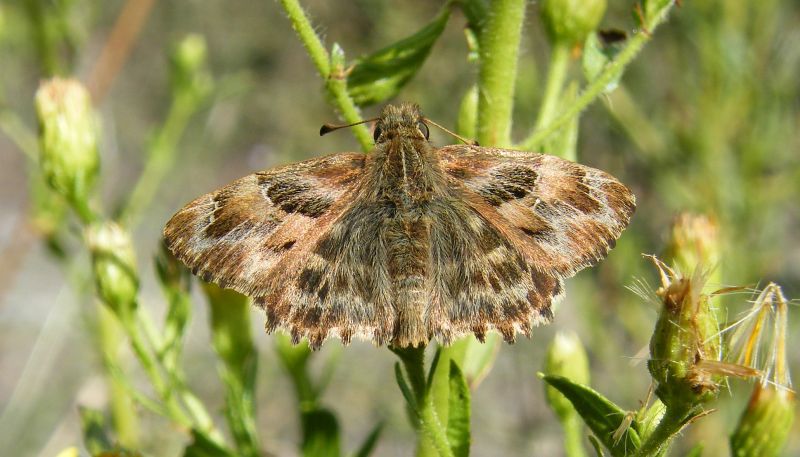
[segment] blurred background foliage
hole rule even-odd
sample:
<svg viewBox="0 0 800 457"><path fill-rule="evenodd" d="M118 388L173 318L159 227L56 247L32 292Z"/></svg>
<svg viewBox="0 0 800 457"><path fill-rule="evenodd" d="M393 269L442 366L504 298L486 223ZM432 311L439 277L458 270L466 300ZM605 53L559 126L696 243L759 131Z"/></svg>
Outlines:
<svg viewBox="0 0 800 457"><path fill-rule="evenodd" d="M41 79L57 75L75 77L88 85L100 113L102 169L97 186L109 212L132 226L141 291L138 306L168 317L166 329L183 336L183 343L158 356L167 367L181 356L184 378L163 380L195 393L181 399L190 417L223 425L226 415L250 418L227 430L241 450L260 447L276 455L310 454L317 440L341 439L341 449L356 450L382 429L375 455L408 455L415 443L393 375L394 356L360 341L343 350L335 340L311 357L262 332L263 316L238 304L230 314L214 302L221 292L207 291L210 306L163 262L155 263L163 222L185 202L252 171L336 151L359 150L359 143L345 132L318 138L318 126L337 119L315 68L277 2L198 2L19 0L0 3L0 231L0 445L10 455L52 455L91 436L102 449L102 414L126 389L113 381L106 389L109 358L97 350L124 338L90 298L89 256L81 252L74 236L80 230L60 201L50 198L34 164L38 147L34 95ZM573 330L587 346L592 385L618 404L634 410L646 395L650 379L643 361L658 309L626 289L639 277L657 285L652 268L640 253L670 254L673 222L684 211L708 215L721 249L711 286L780 283L789 298L800 295L800 36L800 3L788 0L741 1L689 0L675 8L616 86L584 112L574 145L577 161L612 172L637 195L638 212L607 261L567 282L567 298L559 305L553 325L536 330L532 339L501 347L493 369L472 392L472 455L558 455L563 445L561 429L545 402L542 383L536 376L545 359L544 350L556 330ZM474 84L478 73L465 32L466 16L457 8L443 21L440 1L308 1L302 2L327 47L338 42L349 60L374 52L428 25L442 29L426 60L395 99L419 102L427 116L446 126L457 126L462 99ZM538 3L527 5L514 98L512 140L522 141L533 129L556 57L540 19ZM681 439L678 452L705 441L705 455L728 455L727 439L748 396L746 383L732 383L733 396L723 395L717 412L696 423ZM147 454L177 456L192 438L175 423L139 408L128 438ZM632 33L639 25L632 1L611 1L599 28ZM564 98L575 97L569 83L583 81L578 49L566 49ZM136 386L148 386L149 373L138 368L130 351L122 348L118 358ZM343 435L309 436L305 420L337 421ZM747 306L747 294L729 296L727 320ZM225 326L252 326L254 342L225 333ZM800 454L797 424L784 455ZM247 411L248 403L223 400L255 394L256 411ZM790 337L799 327L795 305L790 311ZM792 351L789 364L798 370L800 352ZM443 144L452 140L434 130L434 143ZM376 114L380 105L365 108L364 117ZM193 395L206 407L193 410ZM127 28L113 29L120 16ZM362 93L358 101L375 101Z"/></svg>

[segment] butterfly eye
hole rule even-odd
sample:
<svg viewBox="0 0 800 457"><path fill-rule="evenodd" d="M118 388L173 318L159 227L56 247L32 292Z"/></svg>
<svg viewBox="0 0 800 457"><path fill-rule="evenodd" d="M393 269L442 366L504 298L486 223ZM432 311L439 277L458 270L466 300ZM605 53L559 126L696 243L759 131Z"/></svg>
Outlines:
<svg viewBox="0 0 800 457"><path fill-rule="evenodd" d="M376 124L373 131L373 138L376 143L377 143L382 133L382 129L380 125L381 124Z"/></svg>
<svg viewBox="0 0 800 457"><path fill-rule="evenodd" d="M429 138L429 129L427 125L423 122L422 121L418 121L417 123L417 127L427 141Z"/></svg>

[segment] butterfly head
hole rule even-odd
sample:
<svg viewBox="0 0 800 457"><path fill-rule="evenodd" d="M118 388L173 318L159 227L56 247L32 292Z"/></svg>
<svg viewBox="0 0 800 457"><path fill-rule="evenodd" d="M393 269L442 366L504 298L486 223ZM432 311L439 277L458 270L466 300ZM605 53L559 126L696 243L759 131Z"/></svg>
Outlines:
<svg viewBox="0 0 800 457"><path fill-rule="evenodd" d="M429 135L429 130L421 113L418 105L409 103L403 103L398 105L388 105L384 107L375 124L373 135L376 144L387 142L398 138L422 140L428 141Z"/></svg>

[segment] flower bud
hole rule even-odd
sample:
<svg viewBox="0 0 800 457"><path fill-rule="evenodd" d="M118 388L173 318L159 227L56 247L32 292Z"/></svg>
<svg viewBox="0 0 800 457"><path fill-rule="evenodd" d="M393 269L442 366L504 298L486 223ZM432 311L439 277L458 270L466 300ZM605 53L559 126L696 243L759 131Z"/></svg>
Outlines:
<svg viewBox="0 0 800 457"><path fill-rule="evenodd" d="M558 332L547 350L544 368L544 373L548 375L556 375L566 377L572 382L587 385L591 382L587 355L578 336L574 333ZM572 403L561 393L547 383L546 388L546 396L549 404L562 420L575 413Z"/></svg>
<svg viewBox="0 0 800 457"><path fill-rule="evenodd" d="M171 56L172 68L171 76L173 89L195 97L202 98L211 90L212 82L211 78L206 67L207 61L207 49L205 40L201 35L191 34L180 41Z"/></svg>
<svg viewBox="0 0 800 457"><path fill-rule="evenodd" d="M693 271L699 266L704 265L714 267L719 261L719 238L717 224L715 220L704 215L697 215L685 213L679 215L673 223L666 255L679 271Z"/></svg>
<svg viewBox="0 0 800 457"><path fill-rule="evenodd" d="M99 158L97 146L97 127L88 91L76 80L54 78L41 84L35 96L35 104L40 127L40 164L44 177L51 187L73 204L85 205L94 186L99 168Z"/></svg>
<svg viewBox="0 0 800 457"><path fill-rule="evenodd" d="M764 383L760 383L755 386L748 405L741 417L738 425L730 440L732 455L738 457L770 457L779 455L786 442L793 423L795 412L795 397L793 392L782 386L775 386Z"/></svg>
<svg viewBox="0 0 800 457"><path fill-rule="evenodd" d="M606 0L544 0L541 5L540 15L546 31L552 44L562 44L570 47L582 45L590 33L594 31L603 17L606 7Z"/></svg>
<svg viewBox="0 0 800 457"><path fill-rule="evenodd" d="M129 234L120 226L113 222L94 223L87 229L86 238L92 257L93 270L97 291L103 302L108 305L123 322L130 318L137 302L138 282L135 254Z"/></svg>
<svg viewBox="0 0 800 457"><path fill-rule="evenodd" d="M656 263L661 273L662 287L656 292L664 305L657 321L650 345L651 358L648 362L648 368L657 385L656 393L664 404L669 408L687 408L707 402L716 398L718 393L718 385L722 378L720 374L700 363L705 360L720 360L721 350L721 343L717 317L709 303L709 296L701 292L705 284L707 275L697 268L691 278L682 276L657 261Z"/></svg>

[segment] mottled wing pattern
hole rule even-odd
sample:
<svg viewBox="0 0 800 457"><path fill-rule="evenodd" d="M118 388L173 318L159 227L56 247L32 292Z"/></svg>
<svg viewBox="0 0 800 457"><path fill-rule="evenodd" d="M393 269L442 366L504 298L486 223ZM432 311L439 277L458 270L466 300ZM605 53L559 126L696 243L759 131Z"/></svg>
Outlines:
<svg viewBox="0 0 800 457"><path fill-rule="evenodd" d="M294 340L307 335L313 348L318 347L327 336L337 335L346 343L354 335L402 347L427 343L433 336L446 345L461 334L474 333L481 341L489 329L499 330L507 341L513 341L517 332L529 334L532 326L547 321L551 317L549 308L537 309L533 306L543 300L532 299L531 292L542 288L519 252L499 231L456 192L433 195L423 211L404 213L383 201L360 197L319 240L312 256L305 261L290 292L279 294L265 301L269 323L288 326Z"/></svg>
<svg viewBox="0 0 800 457"><path fill-rule="evenodd" d="M318 158L246 176L214 192L201 196L176 213L165 226L164 235L168 248L196 274L209 281L253 297L264 297L284 287L274 281L276 270L289 262L306 257L309 246L313 246L316 239L328 230L329 225L346 207L347 199L357 188L363 170L365 154L345 153Z"/></svg>
<svg viewBox="0 0 800 457"><path fill-rule="evenodd" d="M466 188L466 200L521 254L528 265L536 287L532 289L534 308L549 309L551 298L561 292L561 280L604 258L628 223L635 209L635 199L629 189L605 172L551 156L527 152L456 144L438 149L441 165L453 186Z"/></svg>

